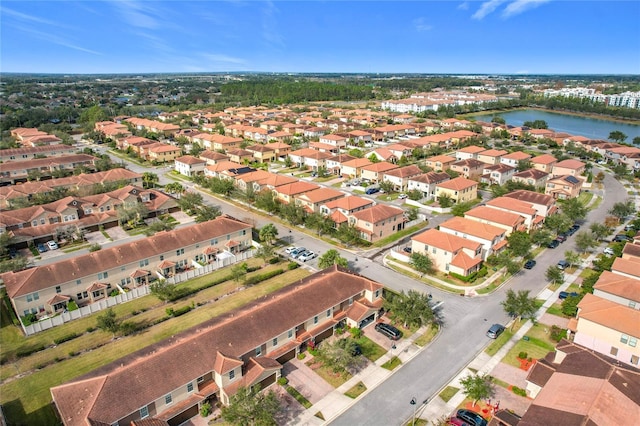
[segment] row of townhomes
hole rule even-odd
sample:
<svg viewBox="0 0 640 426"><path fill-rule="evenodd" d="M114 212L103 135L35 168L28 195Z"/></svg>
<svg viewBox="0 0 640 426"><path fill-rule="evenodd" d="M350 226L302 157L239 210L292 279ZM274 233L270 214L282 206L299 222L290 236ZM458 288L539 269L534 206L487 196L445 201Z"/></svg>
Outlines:
<svg viewBox="0 0 640 426"><path fill-rule="evenodd" d="M115 289L119 293L125 293L159 279L166 279L186 270L201 268L211 264L221 267L236 262L236 256L252 248L251 225L228 216L222 216L213 220L169 231L160 232L150 237L52 263L14 272L6 272L0 276L17 315L35 314L39 318L65 312L70 301L74 301L80 308L106 299Z"/></svg>
<svg viewBox="0 0 640 426"><path fill-rule="evenodd" d="M51 203L7 211L0 211L0 233L9 232L14 238L14 243L17 248L23 248L33 244L53 239L58 240L57 235L64 227L72 226L80 230L95 231L101 226L107 228L118 225L118 213L119 209L132 207L139 204L143 204L147 208L149 218L179 210L177 203L173 198L159 191L128 185L117 190L99 194L81 197L77 196L68 196Z"/></svg>
<svg viewBox="0 0 640 426"><path fill-rule="evenodd" d="M202 404L206 402L227 404L230 397L242 387L260 386L262 390L276 383L281 374L283 364L290 360L312 343L317 344L331 335L339 324L357 327L375 320L382 305L382 284L335 266L303 279L224 316L212 319L180 334L129 355L73 381L51 389L54 404L66 426L103 425L128 425L141 419L155 419L177 425L197 414Z"/></svg>
<svg viewBox="0 0 640 426"><path fill-rule="evenodd" d="M514 231L528 232L540 228L547 216L557 211L555 199L548 195L525 190L518 190L489 201L484 205L476 207L465 213L464 217L455 217L444 222L436 229L430 229L411 238L412 253L419 253L430 257L436 270L446 273L454 273L465 277L479 270L490 255L496 254L507 247L507 237Z"/></svg>

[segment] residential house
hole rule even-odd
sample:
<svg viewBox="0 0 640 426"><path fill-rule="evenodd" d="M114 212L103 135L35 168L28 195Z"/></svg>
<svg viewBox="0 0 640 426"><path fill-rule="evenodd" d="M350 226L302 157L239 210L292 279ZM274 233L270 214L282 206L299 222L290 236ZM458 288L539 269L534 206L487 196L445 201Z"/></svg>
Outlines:
<svg viewBox="0 0 640 426"><path fill-rule="evenodd" d="M367 155L367 158L372 158L373 155L376 158L381 161L395 164L399 160L397 156L393 152L386 148L377 148Z"/></svg>
<svg viewBox="0 0 640 426"><path fill-rule="evenodd" d="M157 141L143 137L135 136L128 136L116 140L116 146L121 150L129 152L133 152L138 156L142 157L144 152L144 147L154 145L158 143Z"/></svg>
<svg viewBox="0 0 640 426"><path fill-rule="evenodd" d="M360 236L363 240L374 243L396 233L404 228L404 210L400 208L395 207L384 204L379 204L372 207L353 213L349 216L349 225L355 226L360 232Z"/></svg>
<svg viewBox="0 0 640 426"><path fill-rule="evenodd" d="M207 150L218 151L224 151L232 149L239 148L244 141L242 138L237 137L233 137L217 134L199 133L191 138L193 142L197 143Z"/></svg>
<svg viewBox="0 0 640 426"><path fill-rule="evenodd" d="M274 150L277 159L282 160L291 152L291 147L289 144L282 142L272 142L264 145L266 147Z"/></svg>
<svg viewBox="0 0 640 426"><path fill-rule="evenodd" d="M356 157L346 154L339 154L326 159L325 163L326 167L328 173L336 175L341 175L342 164L349 161L357 159Z"/></svg>
<svg viewBox="0 0 640 426"><path fill-rule="evenodd" d="M435 172L445 171L450 168L451 164L457 162L456 158L445 155L439 155L430 157L425 160L426 166L432 168Z"/></svg>
<svg viewBox="0 0 640 426"><path fill-rule="evenodd" d="M556 199L566 199L575 198L580 195L582 184L582 180L570 175L564 175L562 176L557 176L548 180L545 189L545 194L550 195Z"/></svg>
<svg viewBox="0 0 640 426"><path fill-rule="evenodd" d="M334 148L341 149L346 148L348 138L345 136L334 134L327 134L319 137L319 142L325 144L333 146Z"/></svg>
<svg viewBox="0 0 640 426"><path fill-rule="evenodd" d="M176 158L174 164L175 170L179 173L185 176L192 177L198 175L204 174L205 166L207 165L207 161L190 155L189 155Z"/></svg>
<svg viewBox="0 0 640 426"><path fill-rule="evenodd" d="M273 191L277 199L284 204L288 204L294 201L295 196L303 194L303 193L312 191L320 188L320 186L315 184L304 181L299 181L279 186L273 189Z"/></svg>
<svg viewBox="0 0 640 426"><path fill-rule="evenodd" d="M524 190L518 190L505 194L504 197L510 198L529 203L537 211L539 215L545 218L552 214L557 212L557 207L555 199L551 196L532 191Z"/></svg>
<svg viewBox="0 0 640 426"><path fill-rule="evenodd" d="M334 156L329 153L320 152L309 148L304 148L288 153L289 157L294 164L299 167L305 166L315 171L321 168L326 168L326 160Z"/></svg>
<svg viewBox="0 0 640 426"><path fill-rule="evenodd" d="M640 280L636 278L615 273L608 271L603 271L594 286L593 295L616 303L623 306L627 306L634 309L640 309Z"/></svg>
<svg viewBox="0 0 640 426"><path fill-rule="evenodd" d="M53 401L65 426L83 426L89 424L114 425L136 425L177 424L199 415L201 404L228 404L230 399L241 387L266 389L275 384L281 374L282 365L295 357L309 345L316 344L333 335L336 326L363 327L376 321L383 302L381 284L341 268L334 266L284 288L220 317L213 318L193 328L133 353L72 381L51 389Z"/></svg>
<svg viewBox="0 0 640 426"><path fill-rule="evenodd" d="M458 161L470 159L478 160L478 155L487 149L473 145L471 145L460 149L456 151L456 160Z"/></svg>
<svg viewBox="0 0 640 426"><path fill-rule="evenodd" d="M442 172L429 172L408 179L408 190L411 191L416 190L422 193L423 198L431 199L435 198L436 186L441 183L450 180L450 176L446 173Z"/></svg>
<svg viewBox="0 0 640 426"><path fill-rule="evenodd" d="M465 159L454 162L450 166L450 170L454 171L458 173L465 178L479 181L483 173L484 168L486 164L478 160L474 159Z"/></svg>
<svg viewBox="0 0 640 426"><path fill-rule="evenodd" d="M0 150L0 162L15 161L29 161L37 158L48 157L55 157L75 154L78 150L78 148L74 146L70 146L62 144L58 144L54 145L49 145L29 147L14 148L4 149Z"/></svg>
<svg viewBox="0 0 640 426"><path fill-rule="evenodd" d="M272 190L277 187L293 183L298 181L298 179L293 177L275 173L270 173L262 179L257 180L253 182L253 188L256 193L265 190Z"/></svg>
<svg viewBox="0 0 640 426"><path fill-rule="evenodd" d="M259 145L254 145L246 147L246 151L251 152L253 156L253 160L262 163L267 163L275 161L277 157L276 153L274 149L267 146L258 144Z"/></svg>
<svg viewBox="0 0 640 426"><path fill-rule="evenodd" d="M73 300L80 307L105 299L114 289L124 293L125 289L145 285L158 278L165 278L185 269L193 268L196 262L218 262L221 266L224 259L232 259L234 254L251 248L251 225L226 216L220 216L214 220L174 230L157 233L150 237L103 249L99 251L20 271L1 274L13 307L20 316L34 313L39 317L63 310L67 305L56 301L63 297L67 303Z"/></svg>
<svg viewBox="0 0 640 426"><path fill-rule="evenodd" d="M415 177L424 173L418 166L414 165L410 165L408 166L402 167L385 172L383 177L383 181L391 183L393 186L395 191L402 192L407 189L409 179Z"/></svg>
<svg viewBox="0 0 640 426"><path fill-rule="evenodd" d="M436 191L435 196L438 200L441 197L449 197L455 204L468 202L477 199L478 182L461 177L457 177L455 178L436 185Z"/></svg>
<svg viewBox="0 0 640 426"><path fill-rule="evenodd" d="M145 130L162 135L166 137L172 136L172 135L180 130L180 127L177 125L141 118L134 117L123 120L134 126L139 130Z"/></svg>
<svg viewBox="0 0 640 426"><path fill-rule="evenodd" d="M640 257L625 256L615 259L611 268L611 272L624 276L640 280Z"/></svg>
<svg viewBox="0 0 640 426"><path fill-rule="evenodd" d="M361 177L362 179L370 182L377 183L381 182L385 173L399 168L397 165L382 161L383 162L374 163L361 167Z"/></svg>
<svg viewBox="0 0 640 426"><path fill-rule="evenodd" d="M368 199L356 196L347 196L320 205L320 213L331 218L336 223L336 227L342 224L348 224L348 217L354 213L371 207L375 204L373 201Z"/></svg>
<svg viewBox="0 0 640 426"><path fill-rule="evenodd" d="M532 186L536 188L544 188L550 175L546 172L536 169L530 169L520 172L516 173L512 175L511 180L515 182L521 183Z"/></svg>
<svg viewBox="0 0 640 426"><path fill-rule="evenodd" d="M320 213L320 206L329 202L345 197L344 193L335 189L323 187L294 196L295 204L304 208L307 213Z"/></svg>
<svg viewBox="0 0 640 426"><path fill-rule="evenodd" d="M366 131L362 130L354 130L347 133L348 138L349 138L352 143L357 145L359 142L370 143L372 142L372 134Z"/></svg>
<svg viewBox="0 0 640 426"><path fill-rule="evenodd" d="M344 177L349 178L357 178L361 177L362 169L364 167L373 164L370 160L366 158L355 158L355 159L341 163L341 170L340 174Z"/></svg>
<svg viewBox="0 0 640 426"><path fill-rule="evenodd" d="M409 158L413 155L412 154L413 148L409 146L402 143L396 143L385 146L384 149L388 150L392 155L394 157L399 161L402 157ZM387 158L385 161L389 161Z"/></svg>
<svg viewBox="0 0 640 426"><path fill-rule="evenodd" d="M316 150L321 152L328 153L335 155L339 154L340 150L338 147L331 145L318 142L309 142L309 148Z"/></svg>
<svg viewBox="0 0 640 426"><path fill-rule="evenodd" d="M554 131L553 130L545 129L535 129L531 128L526 131L526 134L533 138L538 140L539 139L549 138L550 139L554 135Z"/></svg>
<svg viewBox="0 0 640 426"><path fill-rule="evenodd" d="M162 143L157 143L157 144L146 146L144 148L144 152L143 157L148 160L155 163L165 163L173 161L177 158L182 155L182 151L180 147Z"/></svg>
<svg viewBox="0 0 640 426"><path fill-rule="evenodd" d="M482 264L482 244L478 242L460 237L453 234L432 228L411 238L412 253L417 253L429 256L433 263L433 267L437 270L444 273L448 273L452 272L463 276L467 276L479 270Z"/></svg>
<svg viewBox="0 0 640 426"><path fill-rule="evenodd" d="M199 154L199 158L204 159L207 165L213 165L223 161L229 161L229 157L216 151L204 150Z"/></svg>
<svg viewBox="0 0 640 426"><path fill-rule="evenodd" d="M507 212L514 213L524 218L524 225L528 231L540 227L544 221L544 217L540 216L534 206L530 203L516 199L507 197L498 197L486 202L486 207Z"/></svg>
<svg viewBox="0 0 640 426"><path fill-rule="evenodd" d="M225 172L228 172L230 170L236 170L241 167L238 163L233 162L224 160L225 161L219 161L214 164L205 166L204 173L206 177L213 178L221 178L225 177ZM247 170L247 172L255 170L256 169L250 169L252 170Z"/></svg>
<svg viewBox="0 0 640 426"><path fill-rule="evenodd" d="M45 158L34 159L30 161L10 161L2 163L0 170L0 183L11 184L15 184L19 182L25 182L31 176L46 177L51 176L54 171L59 170L65 170L72 171L78 167L86 167L90 169L94 168L96 157L85 154L76 154Z"/></svg>
<svg viewBox="0 0 640 426"><path fill-rule="evenodd" d="M532 157L531 155L520 151L516 151L509 154L502 156L500 161L501 163L512 167L517 168L520 162L524 162L529 161Z"/></svg>
<svg viewBox="0 0 640 426"><path fill-rule="evenodd" d="M548 174L552 173L553 168L557 163L557 159L553 156L549 154L543 154L532 158L531 161L534 169L544 172Z"/></svg>
<svg viewBox="0 0 640 426"><path fill-rule="evenodd" d="M273 174L265 170L256 170L246 173L240 175L235 178L235 186L241 191L246 191L250 189L255 192L259 192L263 189L259 183ZM290 179L293 181L297 181L297 179L290 177L284 176L288 179Z"/></svg>
<svg viewBox="0 0 640 426"><path fill-rule="evenodd" d="M487 149L489 150L482 151L477 154L477 160L489 165L496 165L500 164L501 157L509 153L505 150Z"/></svg>
<svg viewBox="0 0 640 426"><path fill-rule="evenodd" d="M447 233L482 244L481 259L486 260L488 256L498 253L507 246L506 238L508 234L505 230L492 224L475 220L465 217L453 217L440 225L438 229L443 232Z"/></svg>
<svg viewBox="0 0 640 426"><path fill-rule="evenodd" d="M553 166L552 173L552 177L567 175L573 176L575 177L583 175L585 171L585 163L574 159L568 159L557 163Z"/></svg>
<svg viewBox="0 0 640 426"><path fill-rule="evenodd" d="M508 236L515 231L526 231L527 229L525 222L525 218L516 213L492 208L487 206L478 206L466 212L464 217L477 222L493 225L494 226L500 228L506 232L506 236Z"/></svg>

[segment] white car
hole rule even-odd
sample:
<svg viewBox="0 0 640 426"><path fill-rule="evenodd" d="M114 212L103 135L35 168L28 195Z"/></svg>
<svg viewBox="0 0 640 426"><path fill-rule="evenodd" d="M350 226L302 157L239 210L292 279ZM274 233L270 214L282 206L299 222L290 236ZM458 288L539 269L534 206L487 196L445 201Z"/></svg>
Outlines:
<svg viewBox="0 0 640 426"><path fill-rule="evenodd" d="M606 247L606 249L605 247L603 251L604 253L605 254L610 255L614 255L614 252L612 248L608 247Z"/></svg>
<svg viewBox="0 0 640 426"><path fill-rule="evenodd" d="M299 247L292 246L285 249L285 253L289 255L293 252L301 248Z"/></svg>
<svg viewBox="0 0 640 426"><path fill-rule="evenodd" d="M403 193L399 195L398 198L401 199L406 199L408 196L405 194Z"/></svg>
<svg viewBox="0 0 640 426"><path fill-rule="evenodd" d="M305 262L314 258L317 257L317 254L312 251L307 251L298 257L298 260Z"/></svg>
<svg viewBox="0 0 640 426"><path fill-rule="evenodd" d="M55 241L51 240L46 243L49 250L57 250L59 247L57 243Z"/></svg>

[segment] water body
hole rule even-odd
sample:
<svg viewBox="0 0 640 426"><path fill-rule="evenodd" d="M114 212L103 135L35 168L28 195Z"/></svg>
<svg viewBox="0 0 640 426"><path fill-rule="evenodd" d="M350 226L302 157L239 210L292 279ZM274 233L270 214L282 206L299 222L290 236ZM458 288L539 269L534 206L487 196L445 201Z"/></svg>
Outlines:
<svg viewBox="0 0 640 426"><path fill-rule="evenodd" d="M515 126L521 126L526 121L544 120L548 125L549 129L559 132L563 132L575 135L579 135L595 139L600 139L607 140L611 131L620 131L627 135L626 143L631 143L634 137L640 137L640 125L605 120L588 117L529 109L518 110L494 113L485 113L470 115L471 118L482 121L490 121L494 114L503 118L507 124Z"/></svg>

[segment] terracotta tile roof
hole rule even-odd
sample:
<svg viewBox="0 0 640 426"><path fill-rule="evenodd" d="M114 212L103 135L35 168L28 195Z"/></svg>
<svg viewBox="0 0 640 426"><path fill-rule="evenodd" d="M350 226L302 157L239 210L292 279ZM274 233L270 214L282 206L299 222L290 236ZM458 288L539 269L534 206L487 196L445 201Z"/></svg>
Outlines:
<svg viewBox="0 0 640 426"><path fill-rule="evenodd" d="M488 149L479 153L478 155L489 157L497 157L502 156L508 153L506 150L504 150Z"/></svg>
<svg viewBox="0 0 640 426"><path fill-rule="evenodd" d="M331 220L337 224L345 223L349 220L348 219L343 213L338 210L335 210L330 216Z"/></svg>
<svg viewBox="0 0 640 426"><path fill-rule="evenodd" d="M471 217L496 223L512 227L513 228L524 222L524 218L518 214L485 206L478 206L466 212L464 217Z"/></svg>
<svg viewBox="0 0 640 426"><path fill-rule="evenodd" d="M603 271L594 286L594 290L597 290L638 302L640 304L640 280L624 276L607 271Z"/></svg>
<svg viewBox="0 0 640 426"><path fill-rule="evenodd" d="M190 155L186 155L186 156L179 157L174 160L177 163L181 163L190 165L199 164L204 164L207 162L206 161L196 157Z"/></svg>
<svg viewBox="0 0 640 426"><path fill-rule="evenodd" d="M320 138L322 139L337 141L343 141L347 139L346 137L334 134L327 134L323 136Z"/></svg>
<svg viewBox="0 0 640 426"><path fill-rule="evenodd" d="M237 358L232 357L225 355L219 351L216 351L215 361L213 365L213 370L219 374L223 375L233 369L243 365L243 361Z"/></svg>
<svg viewBox="0 0 640 426"><path fill-rule="evenodd" d="M640 337L640 311L602 298L589 293L583 297L578 306L579 310L578 315L578 333L580 333L580 320L587 320L611 329L633 336Z"/></svg>
<svg viewBox="0 0 640 426"><path fill-rule="evenodd" d="M410 165L408 166L402 167L385 172L385 176L389 176L401 178L408 178L419 175L424 173L418 166L414 165Z"/></svg>
<svg viewBox="0 0 640 426"><path fill-rule="evenodd" d="M481 153L487 149L473 145L471 145L458 150L457 152L462 153L476 154Z"/></svg>
<svg viewBox="0 0 640 426"><path fill-rule="evenodd" d="M370 223L374 224L386 220L390 219L397 216L401 216L404 214L404 210L399 208L383 204L379 204L370 208L353 213L352 216L359 220Z"/></svg>
<svg viewBox="0 0 640 426"><path fill-rule="evenodd" d="M361 197L355 196L349 196L338 199L330 201L323 205L331 210L336 209L343 209L348 211L370 205L373 205L373 201Z"/></svg>
<svg viewBox="0 0 640 426"><path fill-rule="evenodd" d="M568 159L560 162L554 165L554 168L564 168L576 170L584 167L585 163L582 162L574 159Z"/></svg>
<svg viewBox="0 0 640 426"><path fill-rule="evenodd" d="M455 162L451 164L451 167L462 167L477 168L481 168L487 165L483 162L476 159L464 159Z"/></svg>
<svg viewBox="0 0 640 426"><path fill-rule="evenodd" d="M71 297L60 294L56 294L55 296L47 301L47 304L52 306L58 303L65 302L69 301Z"/></svg>
<svg viewBox="0 0 640 426"><path fill-rule="evenodd" d="M373 163L367 158L355 158L355 159L341 163L343 167L361 168L369 165Z"/></svg>
<svg viewBox="0 0 640 426"><path fill-rule="evenodd" d="M515 151L502 157L504 159L517 160L515 161L527 160L531 158L532 157L531 155L524 152L519 151Z"/></svg>
<svg viewBox="0 0 640 426"><path fill-rule="evenodd" d="M296 198L314 203L320 203L326 200L330 200L334 199L338 197L343 197L346 195L342 192L334 189L323 187L310 191L296 197Z"/></svg>
<svg viewBox="0 0 640 426"><path fill-rule="evenodd" d="M640 244L631 243L627 243L624 247L622 253L622 257L625 258L637 257L640 258Z"/></svg>
<svg viewBox="0 0 640 426"><path fill-rule="evenodd" d="M553 155L549 154L543 154L533 157L530 161L534 164L542 164L547 165L556 162L557 160Z"/></svg>
<svg viewBox="0 0 640 426"><path fill-rule="evenodd" d="M490 208L503 209L522 214L531 215L536 215L536 211L531 204L526 202L511 198L503 197L498 197L493 199L486 202L486 206Z"/></svg>
<svg viewBox="0 0 640 426"><path fill-rule="evenodd" d="M304 181L299 181L279 186L273 190L280 194L293 196L294 195L315 190L320 188L320 186Z"/></svg>
<svg viewBox="0 0 640 426"><path fill-rule="evenodd" d="M16 297L51 287L77 278L81 278L157 255L173 249L183 247L201 241L208 241L213 238L246 229L251 229L251 225L245 223L227 216L221 216L213 220L167 232L160 232L151 237L138 240L129 243L103 249L97 252L77 256L47 265L43 265L17 272L8 272L0 275L6 286L7 292L10 297Z"/></svg>
<svg viewBox="0 0 640 426"><path fill-rule="evenodd" d="M457 158L446 155L439 155L431 157L430 157L425 160L428 162L439 162L443 164L446 164L451 163L456 161L456 159Z"/></svg>
<svg viewBox="0 0 640 426"><path fill-rule="evenodd" d="M488 241L492 241L496 238L498 238L505 235L505 230L496 226L475 221L465 217L453 217L440 225L440 228L446 228L459 233L471 235Z"/></svg>
<svg viewBox="0 0 640 426"><path fill-rule="evenodd" d="M462 248L466 248L474 251L479 250L483 244L435 229L430 229L413 237L412 236L412 241L416 241L430 246L442 249L449 252L454 252Z"/></svg>
<svg viewBox="0 0 640 426"><path fill-rule="evenodd" d="M382 162L374 163L370 164L362 167L362 170L370 171L379 173L381 172L385 172L399 168L398 167L398 166L394 164L389 163L385 161L380 161Z"/></svg>
<svg viewBox="0 0 640 426"><path fill-rule="evenodd" d="M451 265L462 269L466 271L474 267L482 262L482 258L472 258L463 251L459 251L456 255L452 260Z"/></svg>
<svg viewBox="0 0 640 426"><path fill-rule="evenodd" d="M326 159L328 160L325 161L329 161L336 162L342 164L342 163L356 159L356 157L346 154L339 154Z"/></svg>
<svg viewBox="0 0 640 426"><path fill-rule="evenodd" d="M512 176L515 178L524 179L530 179L539 180L547 176L549 176L549 173L544 172L540 170L531 168L533 169L531 169L525 170L521 172L516 173Z"/></svg>
<svg viewBox="0 0 640 426"><path fill-rule="evenodd" d="M512 198L530 203L539 205L550 206L554 204L555 200L551 196L539 193L533 191L523 190L517 190L510 193L503 195L506 197Z"/></svg>
<svg viewBox="0 0 640 426"><path fill-rule="evenodd" d="M626 258L616 258L610 270L615 273L617 272L630 275L640 279L640 259L632 258L624 259Z"/></svg>
<svg viewBox="0 0 640 426"><path fill-rule="evenodd" d="M436 185L438 187L453 190L459 191L479 185L477 182L463 177L458 177Z"/></svg>
<svg viewBox="0 0 640 426"><path fill-rule="evenodd" d="M28 169L45 168L49 168L64 165L68 165L82 163L89 163L93 164L97 157L85 154L75 154L73 155L67 155L55 157L32 159L28 162L20 161L7 161L2 164L2 171L5 173L12 171L22 170L26 168L26 163L28 163Z"/></svg>
<svg viewBox="0 0 640 426"><path fill-rule="evenodd" d="M409 178L409 181L419 182L427 184L437 184L445 181L450 180L450 176L446 173L442 172L441 173L433 172L427 172L429 173L424 173L420 175Z"/></svg>

